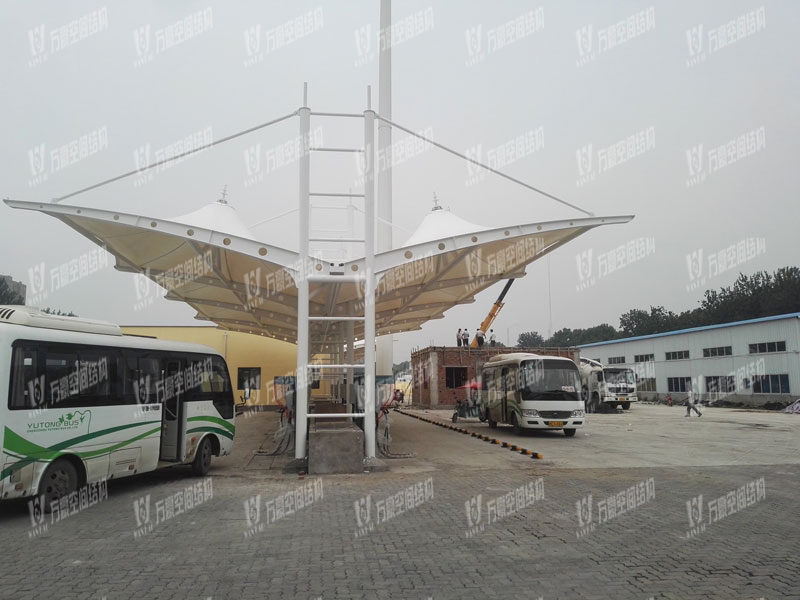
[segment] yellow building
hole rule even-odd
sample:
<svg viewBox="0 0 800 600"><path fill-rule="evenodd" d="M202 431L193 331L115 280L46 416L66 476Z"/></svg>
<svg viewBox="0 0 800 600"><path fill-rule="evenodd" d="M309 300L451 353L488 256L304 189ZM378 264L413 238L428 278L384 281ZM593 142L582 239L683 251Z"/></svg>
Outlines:
<svg viewBox="0 0 800 600"><path fill-rule="evenodd" d="M282 404L284 387L281 383L281 377L294 375L297 357L295 345L264 336L222 330L216 327L204 326L121 326L123 333L128 334L154 337L160 339L202 344L213 348L220 352L226 360L234 389L236 403L240 402L247 388L251 388L249 405L276 405L276 397Z"/></svg>

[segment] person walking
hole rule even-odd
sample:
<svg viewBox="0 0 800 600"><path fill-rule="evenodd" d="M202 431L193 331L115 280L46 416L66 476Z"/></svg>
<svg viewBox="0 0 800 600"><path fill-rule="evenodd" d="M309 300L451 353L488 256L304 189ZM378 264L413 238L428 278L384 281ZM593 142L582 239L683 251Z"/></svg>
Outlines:
<svg viewBox="0 0 800 600"><path fill-rule="evenodd" d="M476 331L476 338L478 346L481 347L484 345L485 337L485 335L483 331L482 331L479 326Z"/></svg>
<svg viewBox="0 0 800 600"><path fill-rule="evenodd" d="M468 329L465 327L462 332L462 344L465 348L469 346L469 336Z"/></svg>
<svg viewBox="0 0 800 600"><path fill-rule="evenodd" d="M687 394L686 404L687 410L685 417L690 417L692 409L697 413L698 417L702 417L702 414L696 405L693 391L690 387Z"/></svg>
<svg viewBox="0 0 800 600"><path fill-rule="evenodd" d="M461 347L462 343L462 329L460 328L459 327L456 338L458 347Z"/></svg>
<svg viewBox="0 0 800 600"><path fill-rule="evenodd" d="M495 347L496 345L496 335L493 330L494 329L490 329L490 337L489 335L490 346Z"/></svg>

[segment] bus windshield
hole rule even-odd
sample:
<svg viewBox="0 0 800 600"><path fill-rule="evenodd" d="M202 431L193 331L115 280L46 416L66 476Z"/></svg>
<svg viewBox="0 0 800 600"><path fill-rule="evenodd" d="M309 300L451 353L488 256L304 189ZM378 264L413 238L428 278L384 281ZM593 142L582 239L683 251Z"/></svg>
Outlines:
<svg viewBox="0 0 800 600"><path fill-rule="evenodd" d="M605 369L606 379L609 384L617 384L621 383L634 384L635 382L633 371L629 369L619 370L613 370Z"/></svg>
<svg viewBox="0 0 800 600"><path fill-rule="evenodd" d="M566 361L549 359L523 361L520 365L520 388L522 400L574 401L580 399L580 383L578 370L575 365Z"/></svg>

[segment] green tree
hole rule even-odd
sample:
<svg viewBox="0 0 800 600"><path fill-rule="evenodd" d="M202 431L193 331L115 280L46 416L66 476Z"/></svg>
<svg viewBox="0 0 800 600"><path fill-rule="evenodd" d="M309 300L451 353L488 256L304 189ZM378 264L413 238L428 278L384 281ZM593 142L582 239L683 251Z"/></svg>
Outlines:
<svg viewBox="0 0 800 600"><path fill-rule="evenodd" d="M42 308L41 312L52 315L57 316L61 316L76 317L79 316L71 311L67 312L62 312L61 310L57 310L47 307L43 309Z"/></svg>
<svg viewBox="0 0 800 600"><path fill-rule="evenodd" d="M517 343L517 347L544 347L544 339L538 332L534 331L524 332L519 334Z"/></svg>
<svg viewBox="0 0 800 600"><path fill-rule="evenodd" d="M11 290L4 280L0 279L0 305L24 305L24 298Z"/></svg>

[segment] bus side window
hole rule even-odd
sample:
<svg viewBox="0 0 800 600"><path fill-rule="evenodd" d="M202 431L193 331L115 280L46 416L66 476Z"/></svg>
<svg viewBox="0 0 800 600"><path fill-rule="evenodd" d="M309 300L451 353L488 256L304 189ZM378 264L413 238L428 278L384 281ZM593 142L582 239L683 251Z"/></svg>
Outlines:
<svg viewBox="0 0 800 600"><path fill-rule="evenodd" d="M12 361L11 374L11 389L9 397L9 409L29 409L36 408L41 405L44 398L44 383L37 370L38 363L36 346L30 343L15 345Z"/></svg>
<svg viewBox="0 0 800 600"><path fill-rule="evenodd" d="M134 391L135 399L138 404L160 403L164 401L163 375L162 368L162 361L160 356L149 352L138 356L136 377Z"/></svg>
<svg viewBox="0 0 800 600"><path fill-rule="evenodd" d="M65 346L50 346L45 349L44 364L45 368L44 379L44 406L49 408L73 406L80 393L79 366L78 354L75 350Z"/></svg>

